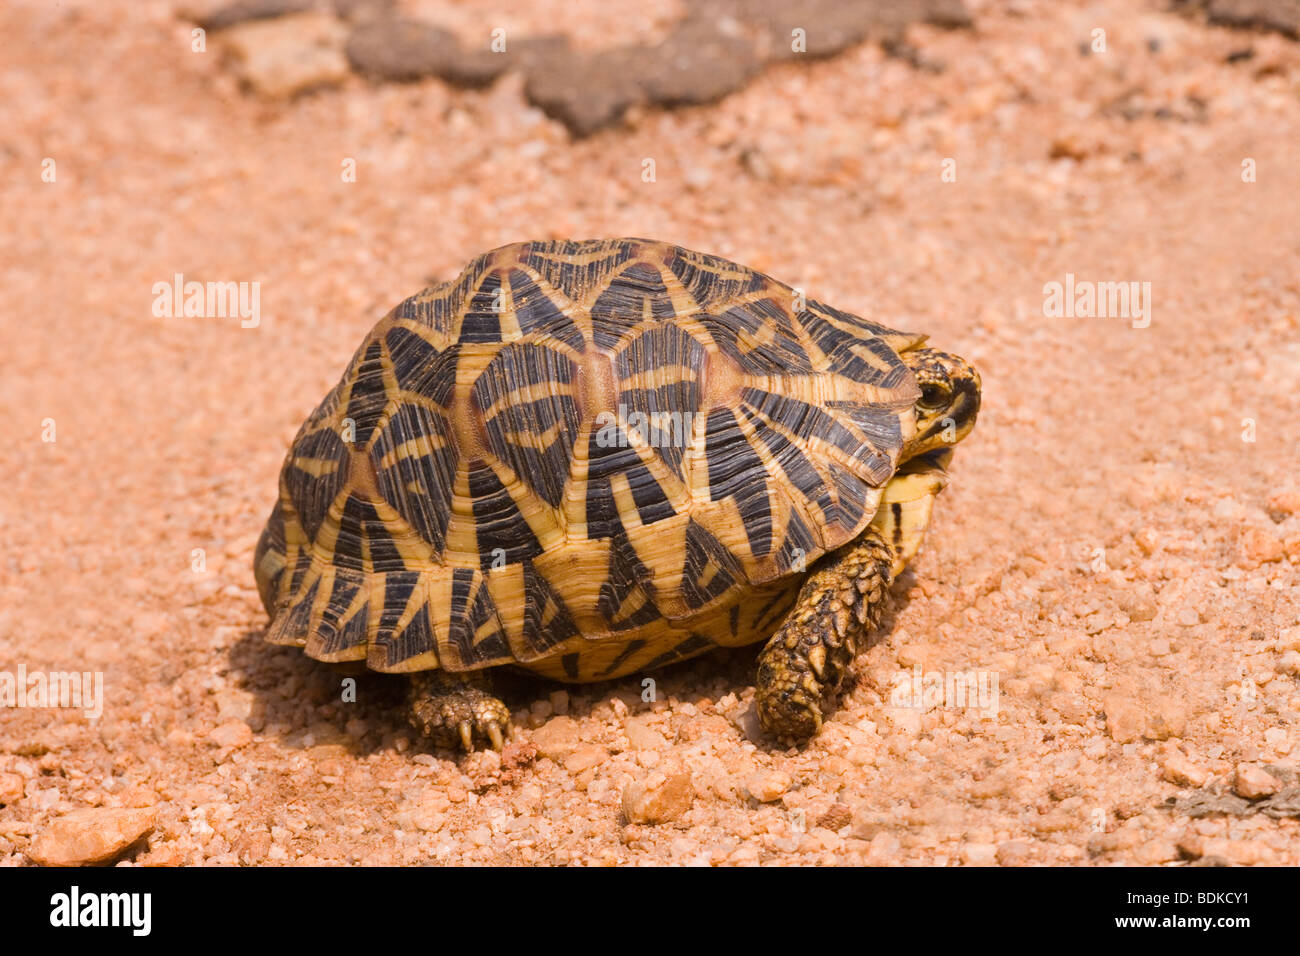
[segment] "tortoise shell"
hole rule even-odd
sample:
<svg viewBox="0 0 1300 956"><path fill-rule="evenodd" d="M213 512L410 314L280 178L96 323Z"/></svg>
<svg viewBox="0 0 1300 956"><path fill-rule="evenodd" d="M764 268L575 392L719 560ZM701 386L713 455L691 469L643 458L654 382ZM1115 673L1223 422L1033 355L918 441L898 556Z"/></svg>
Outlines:
<svg viewBox="0 0 1300 956"><path fill-rule="evenodd" d="M819 556L856 538L871 521L914 425L915 378L897 354L922 340L823 305L760 273L720 258L650 240L525 241L478 256L456 279L403 301L372 329L340 381L299 430L281 471L278 501L258 545L254 564L262 599L273 619L267 637L330 662L362 661L377 671L470 670L514 664L569 682L611 678L771 635L793 603L804 572Z"/></svg>

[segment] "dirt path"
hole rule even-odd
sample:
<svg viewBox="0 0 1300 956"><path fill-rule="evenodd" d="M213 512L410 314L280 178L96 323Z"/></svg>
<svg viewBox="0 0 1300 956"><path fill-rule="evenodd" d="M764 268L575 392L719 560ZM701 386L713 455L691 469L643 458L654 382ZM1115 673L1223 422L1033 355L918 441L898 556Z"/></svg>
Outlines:
<svg viewBox="0 0 1300 956"><path fill-rule="evenodd" d="M912 27L907 38L943 72L919 71L868 43L828 61L777 65L714 107L634 112L625 124L580 142L526 103L514 76L475 92L438 83L373 87L358 79L287 104L243 95L215 52L197 56L168 2L0 6L8 64L0 75L1 304L0 469L9 483L0 510L0 669L103 671L105 708L95 721L69 710L0 710L0 860L19 865L56 819L78 808L145 808L156 823L137 863L440 862L1300 863L1300 824L1222 795L1293 785L1300 745L1300 497L1296 423L1300 418L1299 50L1282 37L1232 32L1132 4L972 3L973 31ZM362 679L358 704L341 703L334 673L260 641L264 619L249 568L286 444L378 315L433 277L447 278L475 253L519 238L648 235L746 262L839 307L929 334L982 369L986 412L961 450L919 564L897 587L891 634L861 659L836 719L803 751L772 751L753 731L750 651L659 673L659 702L642 704L638 679L566 691L522 680L510 691L522 746L461 761L419 750L386 681ZM154 287L185 279L260 283L260 320L154 317ZM1044 284L1074 282L1150 282L1146 317L1046 317ZM891 707L899 674L995 676L997 715L943 703ZM663 785L665 824L624 824L620 809L626 787ZM1097 27L1106 29L1107 52L1082 54ZM1194 818L1194 797L1234 812Z"/></svg>

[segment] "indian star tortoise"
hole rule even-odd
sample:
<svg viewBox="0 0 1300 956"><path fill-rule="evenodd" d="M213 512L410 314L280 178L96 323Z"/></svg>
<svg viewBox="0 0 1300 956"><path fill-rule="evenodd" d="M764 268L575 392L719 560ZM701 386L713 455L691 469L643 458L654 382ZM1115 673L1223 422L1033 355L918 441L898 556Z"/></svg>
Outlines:
<svg viewBox="0 0 1300 956"><path fill-rule="evenodd" d="M958 357L922 346L925 336L900 332L803 297L790 287L734 262L651 240L525 241L480 255L456 279L415 294L382 318L359 347L341 380L300 428L282 468L277 501L255 551L255 572L273 643L302 647L313 659L411 675L411 723L438 744L499 747L510 729L508 708L490 692L489 669L509 664L564 682L592 682L650 670L722 647L767 641L758 658L755 705L763 729L783 741L815 735L851 660L876 624L891 580L917 551L953 449L975 423L982 388L977 370Z"/></svg>

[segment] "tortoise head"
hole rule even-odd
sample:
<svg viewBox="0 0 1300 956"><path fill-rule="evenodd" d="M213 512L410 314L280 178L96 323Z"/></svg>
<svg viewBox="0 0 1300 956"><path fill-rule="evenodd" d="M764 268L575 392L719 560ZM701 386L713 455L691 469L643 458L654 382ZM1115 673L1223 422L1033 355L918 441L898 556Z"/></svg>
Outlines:
<svg viewBox="0 0 1300 956"><path fill-rule="evenodd" d="M918 348L904 352L901 357L915 375L922 394L915 404L916 433L903 450L902 459L908 460L936 449L949 448L967 436L973 427L980 407L981 395L981 378L973 366L958 356L928 348Z"/></svg>

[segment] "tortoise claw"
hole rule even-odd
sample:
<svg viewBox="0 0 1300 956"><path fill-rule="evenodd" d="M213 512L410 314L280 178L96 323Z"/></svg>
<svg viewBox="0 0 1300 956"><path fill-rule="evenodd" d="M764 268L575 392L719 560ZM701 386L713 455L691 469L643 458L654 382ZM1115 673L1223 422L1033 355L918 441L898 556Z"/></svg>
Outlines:
<svg viewBox="0 0 1300 956"><path fill-rule="evenodd" d="M412 680L410 721L415 728L439 745L472 752L480 745L490 746L495 750L501 750L510 726L510 715L505 705L477 684L436 672L417 674Z"/></svg>

